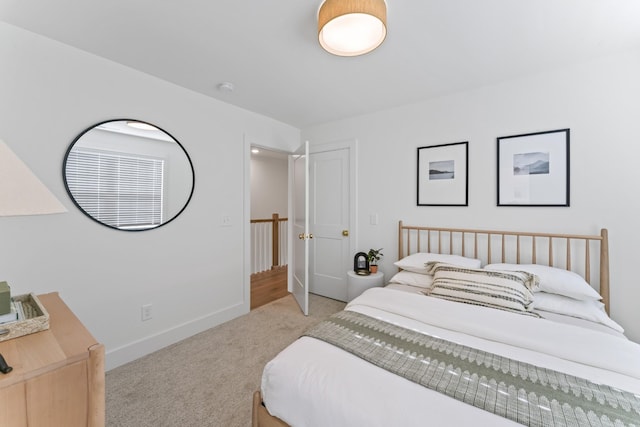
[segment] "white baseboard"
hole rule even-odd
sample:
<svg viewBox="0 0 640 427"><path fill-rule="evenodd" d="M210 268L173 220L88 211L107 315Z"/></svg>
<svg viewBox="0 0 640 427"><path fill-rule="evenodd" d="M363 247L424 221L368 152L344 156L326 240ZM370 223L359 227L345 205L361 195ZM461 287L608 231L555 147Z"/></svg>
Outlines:
<svg viewBox="0 0 640 427"><path fill-rule="evenodd" d="M243 302L221 310L173 327L155 334L114 349L107 350L105 356L105 370L108 371L117 367L125 364L187 338L240 316L249 312L248 305Z"/></svg>

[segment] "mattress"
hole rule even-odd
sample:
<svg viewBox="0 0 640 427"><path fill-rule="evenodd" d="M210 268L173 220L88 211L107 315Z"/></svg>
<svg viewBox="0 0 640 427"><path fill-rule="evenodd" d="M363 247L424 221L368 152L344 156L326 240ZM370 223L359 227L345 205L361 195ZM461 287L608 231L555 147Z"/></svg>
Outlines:
<svg viewBox="0 0 640 427"><path fill-rule="evenodd" d="M508 426L517 424L509 420L463 403L402 378L322 341L304 336L285 349L265 366L261 389L264 403L269 412L292 426L379 426L468 425L471 419L475 425ZM620 336L566 322L535 318L486 308L452 302L386 287L370 289L350 303L345 309L357 312L433 336L536 365L543 366L640 395L640 346Z"/></svg>

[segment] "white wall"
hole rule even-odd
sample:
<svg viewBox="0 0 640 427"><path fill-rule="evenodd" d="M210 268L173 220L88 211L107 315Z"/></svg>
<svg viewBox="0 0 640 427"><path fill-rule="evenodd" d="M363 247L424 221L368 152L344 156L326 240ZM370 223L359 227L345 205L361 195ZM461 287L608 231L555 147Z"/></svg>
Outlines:
<svg viewBox="0 0 640 427"><path fill-rule="evenodd" d="M317 144L356 137L360 144L358 205L361 248L385 247L384 270L394 272L392 263L397 257L397 220L403 220L408 224L426 224L441 226L527 230L597 234L602 226L609 229L611 265L611 314L626 330L631 339L640 342L640 312L637 308L640 294L635 266L640 230L636 219L640 208L637 186L640 182L640 78L640 51L632 51L571 67L368 115L303 129L302 137ZM556 129L571 128L571 208L496 207L496 137ZM469 207L416 207L416 147L469 140ZM369 214L379 214L379 225L369 225Z"/></svg>
<svg viewBox="0 0 640 427"><path fill-rule="evenodd" d="M261 154L251 156L251 219L264 219L271 218L273 213L277 213L282 217L286 217L288 210L288 160L286 156L278 157Z"/></svg>
<svg viewBox="0 0 640 427"><path fill-rule="evenodd" d="M249 311L247 249L244 244L248 221L245 174L248 163L248 144L256 144L290 152L299 144L299 131L289 126L195 93L133 70L0 22L0 136L68 208L68 213L48 216L0 218L0 279L10 282L13 294L58 292L94 336L107 346L107 367L114 367L168 344ZM67 197L62 180L62 162L67 147L79 133L93 124L115 118L133 118L156 124L180 141L191 157L195 170L195 191L189 206L176 220L156 230L141 232L123 232L101 226L83 215ZM153 303L153 320L141 322L141 304ZM231 226L221 227L223 216L230 216Z"/></svg>

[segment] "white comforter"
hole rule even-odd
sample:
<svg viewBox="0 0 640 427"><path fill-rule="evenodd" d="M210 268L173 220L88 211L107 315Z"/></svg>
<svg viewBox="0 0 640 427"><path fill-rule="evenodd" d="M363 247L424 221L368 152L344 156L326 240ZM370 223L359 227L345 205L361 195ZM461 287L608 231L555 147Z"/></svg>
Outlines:
<svg viewBox="0 0 640 427"><path fill-rule="evenodd" d="M293 426L346 426L455 426L470 425L503 426L518 425L511 421L457 401L381 369L331 345L313 338L303 337L285 349L265 367L262 382L263 399L269 412ZM433 298L385 288L372 288L351 302L348 309L458 343L566 373L640 394L640 345L619 337L571 325Z"/></svg>

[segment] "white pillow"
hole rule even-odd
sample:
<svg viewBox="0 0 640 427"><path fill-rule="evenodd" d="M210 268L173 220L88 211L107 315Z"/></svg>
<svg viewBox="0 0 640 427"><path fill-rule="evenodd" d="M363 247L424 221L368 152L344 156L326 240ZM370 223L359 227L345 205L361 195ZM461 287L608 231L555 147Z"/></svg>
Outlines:
<svg viewBox="0 0 640 427"><path fill-rule="evenodd" d="M433 276L431 275L417 273L403 270L395 274L391 279L389 283L392 283L406 285L428 289L430 289L433 282Z"/></svg>
<svg viewBox="0 0 640 427"><path fill-rule="evenodd" d="M481 268L481 260L477 259L469 258L457 255L429 253L416 253L403 258L393 264L399 268L416 273L427 274L427 267L424 265L428 262L441 262L469 268Z"/></svg>
<svg viewBox="0 0 640 427"><path fill-rule="evenodd" d="M490 270L525 271L536 275L540 278L538 291L556 294L580 300L599 300L603 298L579 275L573 272L566 270L542 265L532 264L489 264L483 268Z"/></svg>
<svg viewBox="0 0 640 427"><path fill-rule="evenodd" d="M539 292L534 294L533 306L534 310L545 311L579 318L602 324L623 334L624 329L614 321L608 317L604 309L604 304L595 300L578 300L560 295L543 292Z"/></svg>

